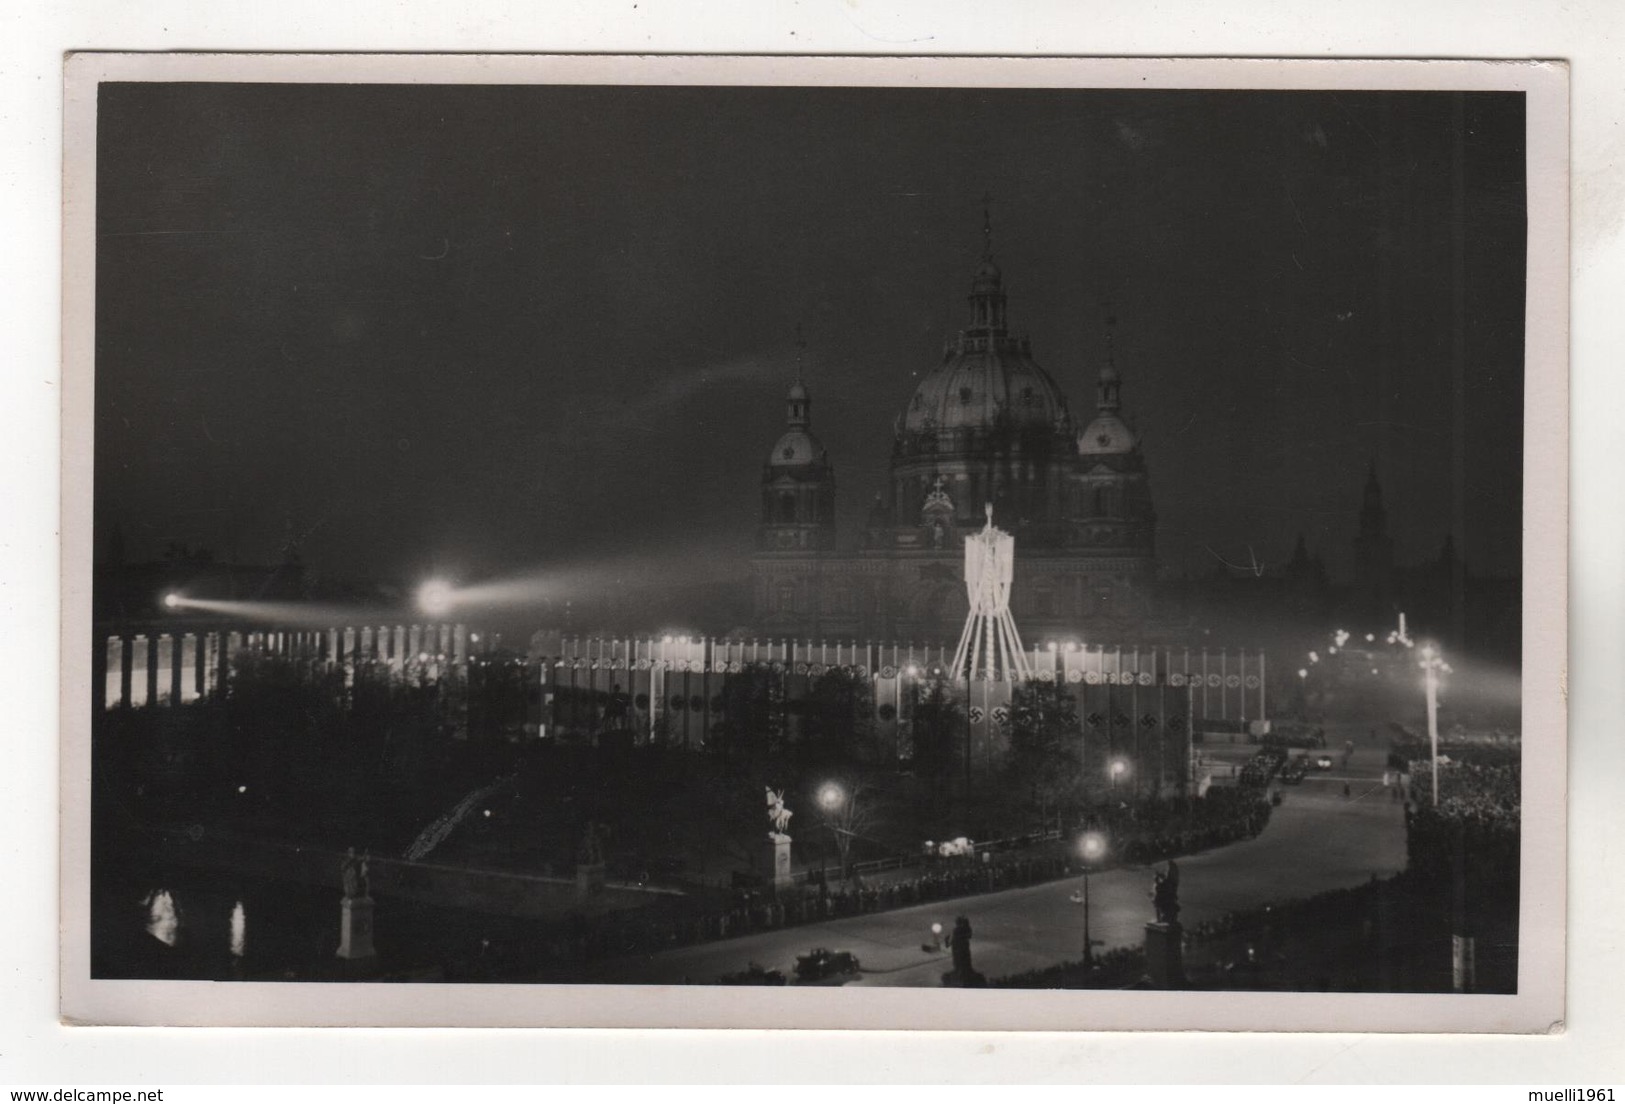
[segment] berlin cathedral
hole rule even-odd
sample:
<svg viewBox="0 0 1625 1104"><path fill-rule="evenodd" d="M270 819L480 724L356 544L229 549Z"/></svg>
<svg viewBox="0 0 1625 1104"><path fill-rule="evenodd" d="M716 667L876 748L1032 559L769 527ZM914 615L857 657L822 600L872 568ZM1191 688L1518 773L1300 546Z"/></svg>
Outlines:
<svg viewBox="0 0 1625 1104"><path fill-rule="evenodd" d="M969 324L948 342L939 363L922 379L895 422L888 484L876 497L856 546L837 546L834 466L813 430L811 395L798 377L787 395L786 426L764 463L757 549L752 561L755 626L766 635L799 638L953 641L963 625L968 605L963 579L963 537L983 527L990 504L994 523L1016 537L1016 569L1010 608L1029 641L1068 633L1084 622L1127 641L1144 635L1154 611L1156 517L1138 434L1121 414L1121 377L1110 358L1099 374L1093 413L1075 413L1061 387L1034 358L1029 339L1011 334L1001 271L992 257L990 233L983 227L987 245L970 285Z"/></svg>

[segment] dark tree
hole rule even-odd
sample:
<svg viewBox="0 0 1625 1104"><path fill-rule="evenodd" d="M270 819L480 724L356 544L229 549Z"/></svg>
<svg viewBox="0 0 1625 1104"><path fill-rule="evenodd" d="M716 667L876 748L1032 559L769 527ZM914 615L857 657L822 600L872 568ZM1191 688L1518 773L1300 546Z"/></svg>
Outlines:
<svg viewBox="0 0 1625 1104"><path fill-rule="evenodd" d="M1012 701L1009 750L1004 774L1011 793L1023 810L1046 826L1059 807L1077 804L1082 797L1082 737L1074 699L1060 683L1029 682L1018 685Z"/></svg>

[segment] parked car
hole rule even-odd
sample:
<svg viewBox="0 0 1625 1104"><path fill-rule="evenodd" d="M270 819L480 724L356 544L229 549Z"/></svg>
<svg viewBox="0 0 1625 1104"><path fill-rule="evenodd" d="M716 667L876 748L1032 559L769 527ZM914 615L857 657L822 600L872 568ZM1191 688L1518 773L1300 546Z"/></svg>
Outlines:
<svg viewBox="0 0 1625 1104"><path fill-rule="evenodd" d="M779 970L767 970L757 963L751 962L746 970L720 976L717 984L728 985L748 985L781 986L786 985L787 979Z"/></svg>
<svg viewBox="0 0 1625 1104"><path fill-rule="evenodd" d="M809 954L797 957L796 976L798 984L810 984L838 982L861 972L858 959L849 952L834 952L824 948L815 948Z"/></svg>
<svg viewBox="0 0 1625 1104"><path fill-rule="evenodd" d="M1316 759L1316 767L1321 770L1330 770L1333 766L1333 759L1329 756L1322 755Z"/></svg>

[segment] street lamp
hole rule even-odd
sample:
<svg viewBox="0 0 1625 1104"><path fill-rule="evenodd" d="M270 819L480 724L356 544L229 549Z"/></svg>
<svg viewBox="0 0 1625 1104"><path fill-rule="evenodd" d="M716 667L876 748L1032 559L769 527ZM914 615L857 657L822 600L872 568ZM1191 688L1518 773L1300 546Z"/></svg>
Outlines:
<svg viewBox="0 0 1625 1104"><path fill-rule="evenodd" d="M1425 645L1421 650L1419 665L1424 670L1424 680L1431 761L1430 771L1431 779L1432 803L1436 809L1439 801L1439 789L1438 770L1439 766L1437 712L1437 692L1440 673L1449 673L1451 669L1433 645Z"/></svg>
<svg viewBox="0 0 1625 1104"><path fill-rule="evenodd" d="M1091 938L1090 923L1090 878L1091 864L1097 861L1104 855L1106 848L1104 836L1096 831L1088 831L1077 842L1083 868L1083 889L1081 897L1076 893L1070 898L1074 903L1081 904L1084 910L1084 959L1086 967L1093 968L1093 949L1097 942Z"/></svg>
<svg viewBox="0 0 1625 1104"><path fill-rule="evenodd" d="M1115 791L1119 778L1127 772L1129 768L1127 761L1120 757L1114 759L1110 762L1109 769L1112 787Z"/></svg>
<svg viewBox="0 0 1625 1104"><path fill-rule="evenodd" d="M170 609L174 609L179 607L182 600L179 594L175 592L169 592L163 596L162 603L165 608Z"/></svg>
<svg viewBox="0 0 1625 1104"><path fill-rule="evenodd" d="M844 883L848 876L848 862L852 832L850 828L853 811L852 804L844 788L833 780L821 785L816 795L817 802L824 813L826 823L835 837L841 862L841 876Z"/></svg>

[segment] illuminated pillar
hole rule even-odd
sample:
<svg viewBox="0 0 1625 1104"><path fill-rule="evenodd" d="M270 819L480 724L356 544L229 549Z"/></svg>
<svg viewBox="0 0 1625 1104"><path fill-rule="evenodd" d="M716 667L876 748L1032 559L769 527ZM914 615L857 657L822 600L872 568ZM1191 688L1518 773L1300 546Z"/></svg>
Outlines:
<svg viewBox="0 0 1625 1104"><path fill-rule="evenodd" d="M105 693L104 709L113 709L125 704L125 686L123 670L124 654L125 650L123 640L116 636L109 636L106 642Z"/></svg>
<svg viewBox="0 0 1625 1104"><path fill-rule="evenodd" d="M401 671L407 654L407 634L405 625L396 625L393 629L393 651L391 663L392 668L398 675Z"/></svg>
<svg viewBox="0 0 1625 1104"><path fill-rule="evenodd" d="M415 624L410 626L408 636L408 648L409 658L414 661L422 654L422 626Z"/></svg>
<svg viewBox="0 0 1625 1104"><path fill-rule="evenodd" d="M156 673L156 680L154 700L156 704L169 704L173 699L173 684L175 675L173 659L173 637L167 633L162 633L157 638L157 649L154 666Z"/></svg>
<svg viewBox="0 0 1625 1104"><path fill-rule="evenodd" d="M144 635L133 637L130 643L130 691L128 697L129 704L133 707L140 707L148 704L151 694L151 684L150 659L151 643L150 638Z"/></svg>
<svg viewBox="0 0 1625 1104"><path fill-rule="evenodd" d="M455 626L454 635L453 655L454 661L458 666L464 665L468 658L468 631L466 625L460 623ZM628 666L630 671L631 667L630 659Z"/></svg>
<svg viewBox="0 0 1625 1104"><path fill-rule="evenodd" d="M373 659L375 655L374 629L370 626L363 626L360 630L360 652L359 659L363 662Z"/></svg>
<svg viewBox="0 0 1625 1104"><path fill-rule="evenodd" d="M182 636L180 643L179 700L183 705L196 700L198 696L198 661L197 638L194 633L187 633Z"/></svg>
<svg viewBox="0 0 1625 1104"><path fill-rule="evenodd" d="M436 650L436 655L448 657L452 655L452 625L443 623L438 626L438 644Z"/></svg>
<svg viewBox="0 0 1625 1104"><path fill-rule="evenodd" d="M220 633L207 633L204 638L203 645L204 651L202 677L202 694L213 697L220 683L221 643Z"/></svg>

